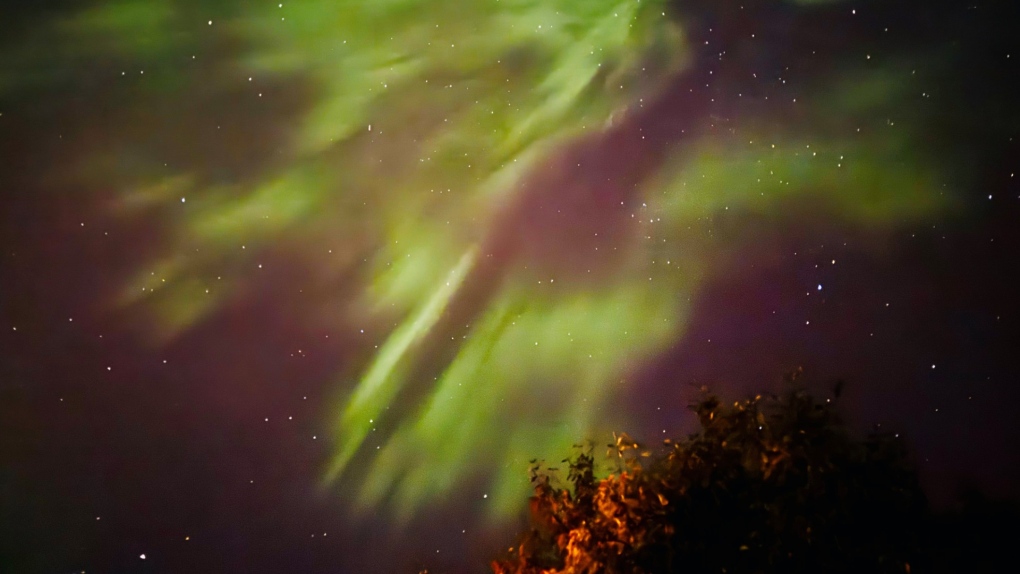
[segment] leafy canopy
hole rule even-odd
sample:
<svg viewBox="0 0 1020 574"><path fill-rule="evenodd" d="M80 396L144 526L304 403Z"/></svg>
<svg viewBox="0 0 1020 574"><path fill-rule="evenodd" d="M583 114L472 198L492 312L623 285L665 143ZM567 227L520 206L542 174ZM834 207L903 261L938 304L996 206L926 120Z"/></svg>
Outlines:
<svg viewBox="0 0 1020 574"><path fill-rule="evenodd" d="M873 435L858 441L847 430L830 401L818 401L802 389L793 389L780 396L758 397L727 406L710 394L691 406L699 419L702 430L682 440L666 440L660 450L646 450L624 434L609 448L617 456L617 471L599 480L591 448L568 461L570 489L557 487L550 469L533 468L532 528L506 559L491 564L496 574L724 572L908 572L923 560L921 533L927 514L927 504L901 440L891 435Z"/></svg>

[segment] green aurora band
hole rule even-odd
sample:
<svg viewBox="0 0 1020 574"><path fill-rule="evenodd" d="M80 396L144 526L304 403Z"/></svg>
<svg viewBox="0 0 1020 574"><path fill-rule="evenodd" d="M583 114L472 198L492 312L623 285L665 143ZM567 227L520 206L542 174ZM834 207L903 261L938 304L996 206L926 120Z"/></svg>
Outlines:
<svg viewBox="0 0 1020 574"><path fill-rule="evenodd" d="M336 375L337 399L322 415L334 421L336 452L323 480L365 510L387 507L406 519L482 475L493 519L514 511L526 490L529 459L559 460L576 441L627 426L611 402L626 391L627 376L683 338L692 301L749 239L743 224L799 225L797 204L818 207L818 225L839 221L875 235L945 210L952 202L940 164L916 150L925 133L925 115L901 109L912 88L907 61L848 69L808 87L800 120L779 126L765 118L743 120L739 131L705 131L678 156L656 164L637 192L635 243L618 273L585 283L556 286L535 275L511 270L486 301L429 386L381 440L373 430L415 376L421 346L471 270L479 264L480 246L518 182L558 149L597 133L622 111L658 97L668 82L689 70L693 56L682 23L661 0L442 0L209 3L166 0L127 0L96 4L41 27L8 56L15 70L57 70L37 46L50 43L52 57L120 76L119 69L150 68L120 93L107 116L109 134L59 176L115 190L104 206L117 218L159 217L160 246L111 301L112 308L142 314L154 345L183 336L259 279L258 263L276 255L307 271L317 289L303 296L301 321L336 330L366 327L382 336L374 355ZM181 161L166 168L160 134L141 133L131 127L147 114L195 127L233 97L245 111L287 96L287 114L259 116L272 125L273 153L238 162L248 170ZM0 96L62 81L42 73L0 76ZM886 112L898 118L894 129L854 131ZM360 453L369 452L349 486L341 489ZM212 71L201 84L188 66Z"/></svg>

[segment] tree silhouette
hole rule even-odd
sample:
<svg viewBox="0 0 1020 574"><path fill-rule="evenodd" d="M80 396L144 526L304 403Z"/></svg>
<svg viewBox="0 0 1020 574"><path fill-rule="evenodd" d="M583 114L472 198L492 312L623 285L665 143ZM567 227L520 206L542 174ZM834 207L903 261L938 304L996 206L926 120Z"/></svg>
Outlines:
<svg viewBox="0 0 1020 574"><path fill-rule="evenodd" d="M595 459L590 448L569 461L569 489L556 487L549 469L533 468L534 495L531 500L532 529L523 536L521 544L491 566L497 574L565 573L768 572L907 572L928 570L929 510L903 443L896 435L880 434L856 440L843 423L830 401L820 401L802 389L793 389L780 396L757 397L725 406L715 395L706 395L693 406L702 430L680 441L665 441L661 449L646 450L623 434L609 448L618 456L618 471L602 479L596 478Z"/></svg>

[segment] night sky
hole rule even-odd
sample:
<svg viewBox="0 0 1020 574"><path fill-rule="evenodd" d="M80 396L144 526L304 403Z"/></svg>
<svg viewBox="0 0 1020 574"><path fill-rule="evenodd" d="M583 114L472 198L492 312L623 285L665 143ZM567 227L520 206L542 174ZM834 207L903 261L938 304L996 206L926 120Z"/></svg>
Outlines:
<svg viewBox="0 0 1020 574"><path fill-rule="evenodd" d="M905 435L934 507L950 507L964 488L1015 501L1020 495L1018 256L1020 252L1020 50L1013 36L1020 11L1012 2L805 0L461 0L345 1L55 0L6 9L0 22L0 573L141 572L478 572L514 539L526 516L530 459L562 460L575 444L620 430L647 442L691 432L696 422L686 407L704 385L728 400L781 389L784 374L800 366L820 396L844 379L843 410L851 427Z"/></svg>

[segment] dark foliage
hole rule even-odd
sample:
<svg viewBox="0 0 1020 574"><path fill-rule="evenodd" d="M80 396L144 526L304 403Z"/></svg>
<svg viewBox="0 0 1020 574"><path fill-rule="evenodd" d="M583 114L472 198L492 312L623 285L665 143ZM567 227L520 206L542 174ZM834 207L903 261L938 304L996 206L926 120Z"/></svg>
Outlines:
<svg viewBox="0 0 1020 574"><path fill-rule="evenodd" d="M856 439L848 432L829 400L820 401L799 388L779 397L760 397L726 406L709 394L693 406L702 429L684 440L669 441L652 453L622 434L611 447L619 458L618 471L602 479L596 478L594 457L590 449L570 461L569 489L554 487L548 471L534 470L535 493L531 500L532 528L508 557L492 564L495 574L727 572L731 573L882 572L976 571L968 553L949 550L966 535L973 514L933 518L901 439L885 434Z"/></svg>

